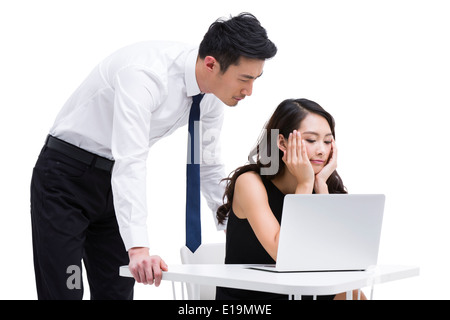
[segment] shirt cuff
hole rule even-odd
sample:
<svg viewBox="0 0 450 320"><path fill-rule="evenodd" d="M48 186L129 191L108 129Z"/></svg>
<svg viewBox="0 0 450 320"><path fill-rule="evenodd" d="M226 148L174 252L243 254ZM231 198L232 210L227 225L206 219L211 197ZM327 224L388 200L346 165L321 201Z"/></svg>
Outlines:
<svg viewBox="0 0 450 320"><path fill-rule="evenodd" d="M149 245L148 234L146 226L141 227L137 226L130 228L122 228L120 229L120 233L124 243L127 252L128 250L132 248L137 247L147 247L148 249Z"/></svg>

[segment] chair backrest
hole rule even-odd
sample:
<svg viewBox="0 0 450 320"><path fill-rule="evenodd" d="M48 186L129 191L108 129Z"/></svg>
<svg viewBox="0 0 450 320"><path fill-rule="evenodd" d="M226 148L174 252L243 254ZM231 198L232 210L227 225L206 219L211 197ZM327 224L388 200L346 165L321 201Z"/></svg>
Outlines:
<svg viewBox="0 0 450 320"><path fill-rule="evenodd" d="M225 257L225 243L212 243L210 244L203 244L193 253L185 246L181 247L180 251L181 259L182 264L223 264ZM187 286L188 299L193 300L215 300L215 293L216 289L215 286L195 286L188 283Z"/></svg>

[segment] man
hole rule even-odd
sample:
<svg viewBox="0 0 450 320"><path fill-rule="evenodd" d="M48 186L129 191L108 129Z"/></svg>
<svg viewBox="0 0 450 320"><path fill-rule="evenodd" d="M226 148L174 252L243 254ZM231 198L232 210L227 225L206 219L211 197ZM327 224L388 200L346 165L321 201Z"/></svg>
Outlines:
<svg viewBox="0 0 450 320"><path fill-rule="evenodd" d="M135 279L140 283L160 285L162 271L168 268L160 256L150 256L146 224L146 160L149 149L154 143L187 123L192 103L198 94L205 93L200 103L200 120L202 131L213 130L217 132L222 126L224 104L234 107L241 100L252 94L253 83L262 73L265 60L273 57L277 50L256 18L250 14L242 14L228 20L219 20L212 24L198 48L177 43L159 42L145 42L129 46L114 53L99 64L67 101L57 117L34 169L31 186L31 204L34 259L38 299L82 299L83 290L75 273L81 271L81 258L86 266L92 299L132 299L134 279L118 277L118 266L128 264ZM224 174L217 145L219 138L200 142L211 151L214 159L201 164L201 188L210 208L215 212L221 202L223 190L219 183Z"/></svg>

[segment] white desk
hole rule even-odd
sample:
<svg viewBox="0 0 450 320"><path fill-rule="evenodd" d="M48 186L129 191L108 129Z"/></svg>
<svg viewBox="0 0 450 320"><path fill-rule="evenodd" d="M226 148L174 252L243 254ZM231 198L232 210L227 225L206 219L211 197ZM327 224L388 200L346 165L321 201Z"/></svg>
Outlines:
<svg viewBox="0 0 450 320"><path fill-rule="evenodd" d="M298 298L302 295L328 295L346 292L349 299L353 290L365 287L373 287L373 285L407 278L419 275L419 267L388 265L377 266L366 271L350 272L320 272L278 273L249 269L250 265L198 264L186 264L184 265L169 265L169 271L163 273L162 280L167 280L175 282L185 282L199 285L220 286L293 295ZM128 277L132 276L127 266L121 266L119 275Z"/></svg>

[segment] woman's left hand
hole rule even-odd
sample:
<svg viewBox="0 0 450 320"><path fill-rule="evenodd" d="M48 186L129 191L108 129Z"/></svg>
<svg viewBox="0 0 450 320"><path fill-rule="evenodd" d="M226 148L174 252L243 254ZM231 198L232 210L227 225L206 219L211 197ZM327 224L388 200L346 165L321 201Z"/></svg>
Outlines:
<svg viewBox="0 0 450 320"><path fill-rule="evenodd" d="M314 190L315 188L316 193L328 193L328 189L326 186L326 182L331 175L337 168L337 153L338 153L336 145L334 139L332 141L332 146L330 154L330 156L327 163L322 169L322 170L315 175ZM326 187L327 192L322 192L324 187Z"/></svg>

